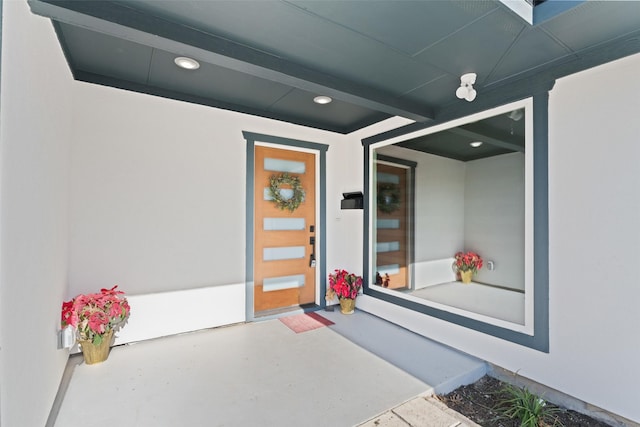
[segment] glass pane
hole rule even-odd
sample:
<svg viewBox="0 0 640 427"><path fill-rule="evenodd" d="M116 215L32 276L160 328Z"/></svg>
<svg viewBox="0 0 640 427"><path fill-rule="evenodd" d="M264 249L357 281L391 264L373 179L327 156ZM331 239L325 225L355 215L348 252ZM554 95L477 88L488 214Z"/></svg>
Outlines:
<svg viewBox="0 0 640 427"><path fill-rule="evenodd" d="M390 275L404 268L399 254L407 246L400 238L405 229L404 218L411 224L410 242L414 245L415 257L411 270L411 285L398 290L400 295L424 300L424 304L437 303L468 312L470 317L477 314L526 326L525 306L532 307L527 285L532 282L524 266L527 259L525 232L527 181L530 167L526 147L528 116L521 103L513 109L502 108L498 113L454 127L421 134L391 145L375 147L372 158L385 159L374 163L373 183L374 195L371 199L372 219L375 226L370 277ZM400 175L388 171L393 160L415 162L415 186L408 195L408 202L414 209L414 217L406 215L399 210L381 209L389 206L381 203L381 189L393 189ZM459 252L478 254L485 262L474 274L471 285L462 285L453 257Z"/></svg>
<svg viewBox="0 0 640 427"><path fill-rule="evenodd" d="M268 231L294 231L305 230L305 218L264 218L263 225L263 230Z"/></svg>
<svg viewBox="0 0 640 427"><path fill-rule="evenodd" d="M293 189L283 188L282 187L279 191L281 195L282 199L287 200L293 197ZM264 188L263 198L265 201L269 201L273 200L273 196L272 198L270 194L270 190L267 186L267 188Z"/></svg>
<svg viewBox="0 0 640 427"><path fill-rule="evenodd" d="M304 162L278 159L270 158L264 158L264 170L268 171L281 172L285 172L299 174L304 174L306 169Z"/></svg>
<svg viewBox="0 0 640 427"><path fill-rule="evenodd" d="M266 261L282 260L293 259L301 259L305 257L305 246L292 246L290 247L285 247L263 248L263 259Z"/></svg>
<svg viewBox="0 0 640 427"><path fill-rule="evenodd" d="M305 282L305 275L293 275L291 276L284 276L272 278L268 278L264 279L263 284L263 292L267 292L294 288L299 287L303 287Z"/></svg>
<svg viewBox="0 0 640 427"><path fill-rule="evenodd" d="M380 229L396 229L400 228L400 220L398 219L381 219L377 220L377 228Z"/></svg>
<svg viewBox="0 0 640 427"><path fill-rule="evenodd" d="M377 272L381 275L383 276L386 274L392 275L399 274L400 267L399 264L393 264L391 265L383 265L376 267Z"/></svg>
<svg viewBox="0 0 640 427"><path fill-rule="evenodd" d="M384 183L399 184L400 182L400 178L399 176L395 174L377 172L377 177L378 183Z"/></svg>
<svg viewBox="0 0 640 427"><path fill-rule="evenodd" d="M282 188L278 191L280 191L281 197L285 200L287 200L293 197L293 189L287 188ZM274 199L271 197L269 188L267 187L268 188L264 188L263 195L263 200L268 201L270 201ZM302 197L302 201L304 201L306 197Z"/></svg>
<svg viewBox="0 0 640 427"><path fill-rule="evenodd" d="M400 250L400 243L396 241L392 242L381 242L376 244L376 252L380 253L396 251Z"/></svg>

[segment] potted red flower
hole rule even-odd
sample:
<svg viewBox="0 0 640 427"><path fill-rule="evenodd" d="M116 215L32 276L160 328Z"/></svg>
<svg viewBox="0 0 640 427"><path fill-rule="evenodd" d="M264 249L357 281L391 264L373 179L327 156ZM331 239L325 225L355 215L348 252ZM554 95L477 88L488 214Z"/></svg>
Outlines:
<svg viewBox="0 0 640 427"><path fill-rule="evenodd" d="M340 301L341 309L342 314L352 314L355 309L355 300L362 287L362 277L348 272L345 270L336 269L334 273L329 275L329 288L327 298L332 300L336 295Z"/></svg>
<svg viewBox="0 0 640 427"><path fill-rule="evenodd" d="M460 274L461 279L463 283L467 284L471 282L472 276L477 273L478 270L482 268L483 262L482 258L475 252L470 251L465 253L461 252L455 253L455 260L454 264L456 269Z"/></svg>
<svg viewBox="0 0 640 427"><path fill-rule="evenodd" d="M62 328L71 327L75 329L77 340L80 344L85 359L85 363L90 364L101 362L107 358L114 332L124 326L129 316L130 308L127 299L123 296L124 292L116 290L117 285L110 289L101 289L100 293L81 294L69 301L63 302L62 307L61 324Z"/></svg>

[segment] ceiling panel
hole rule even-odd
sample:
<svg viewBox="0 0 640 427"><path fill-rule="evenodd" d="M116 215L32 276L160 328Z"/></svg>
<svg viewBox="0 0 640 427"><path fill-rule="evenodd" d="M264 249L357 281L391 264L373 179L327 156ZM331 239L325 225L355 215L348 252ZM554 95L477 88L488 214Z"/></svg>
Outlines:
<svg viewBox="0 0 640 427"><path fill-rule="evenodd" d="M558 18L546 22L542 26L574 51L586 48L640 29L640 1L634 1L596 2L590 1L568 11Z"/></svg>
<svg viewBox="0 0 640 427"><path fill-rule="evenodd" d="M64 39L63 43L73 64L74 69L121 79L141 84L146 84L148 75L149 65L153 49L127 40L108 36L78 27L62 24L58 27Z"/></svg>
<svg viewBox="0 0 640 427"><path fill-rule="evenodd" d="M277 119L298 124L345 133L394 115L423 122L472 113L552 86L553 80L640 51L640 2L606 1L576 2L574 6L533 27L497 0L415 1L379 0L375 1L283 0L238 1L142 0L107 1L29 0L32 12L52 19L74 76L80 80ZM454 96L463 73L476 72L478 98L471 104ZM178 69L173 62L173 53L190 54L202 64L194 73ZM334 102L322 107L310 101L319 94L332 95Z"/></svg>
<svg viewBox="0 0 640 427"><path fill-rule="evenodd" d="M437 63L439 67L456 76L469 72L474 72L479 76L477 81L480 86L496 64L508 50L515 39L525 26L524 22L505 9L496 9L495 11L478 20L471 25L461 29L452 35L427 49L417 56L418 60L430 63Z"/></svg>
<svg viewBox="0 0 640 427"><path fill-rule="evenodd" d="M308 68L340 78L379 88L385 91L403 93L444 74L439 68L430 64L417 62L409 56L345 26L307 12L300 8L285 2L260 1L222 2L202 2L183 8L180 2L135 1L127 3L136 8L149 11L169 20L182 21L193 27L205 32L222 36L286 59L294 61ZM340 8L343 2L322 2L333 8ZM358 10L369 10L356 1Z"/></svg>
<svg viewBox="0 0 640 427"><path fill-rule="evenodd" d="M455 90L460 86L460 78L447 73L442 78L437 79L419 87L418 87L404 95L404 97L416 102L425 102L430 105L439 106L450 104L452 102L462 102L455 95Z"/></svg>
<svg viewBox="0 0 640 427"><path fill-rule="evenodd" d="M302 90L294 89L270 107L270 111L277 113L284 113L293 116L297 115L301 117L313 117L316 127L327 128L327 126L331 126L339 128L344 133L354 131L361 127L372 124L390 117L391 116L376 112L351 104L335 100L328 104L321 105L313 102L314 94Z"/></svg>
<svg viewBox="0 0 640 427"><path fill-rule="evenodd" d="M149 82L151 86L162 87L174 91L202 97L209 97L221 101L241 105L245 105L251 108L267 109L279 99L286 95L292 89L288 86L249 75L236 72L217 66L202 62L200 68L196 70L186 70L175 66L174 59L178 55L163 51L155 50L151 64Z"/></svg>
<svg viewBox="0 0 640 427"><path fill-rule="evenodd" d="M573 56L572 52L552 38L547 33L536 27L527 27L520 35L508 53L498 64L496 68L491 74L489 78L491 83L538 67L542 68L547 63L569 56Z"/></svg>
<svg viewBox="0 0 640 427"><path fill-rule="evenodd" d="M499 7L495 2L485 1L464 2L424 1L411 1L389 2L378 1L368 2L367 7L363 7L359 2L317 1L293 1L292 3L308 11L401 51L409 55L416 55L422 50L493 10Z"/></svg>
<svg viewBox="0 0 640 427"><path fill-rule="evenodd" d="M498 147L488 144L484 144L479 147L475 148L468 145L476 139L458 135L447 131L443 131L435 134L428 135L402 142L395 145L418 151L449 158L465 162L509 153L514 151Z"/></svg>

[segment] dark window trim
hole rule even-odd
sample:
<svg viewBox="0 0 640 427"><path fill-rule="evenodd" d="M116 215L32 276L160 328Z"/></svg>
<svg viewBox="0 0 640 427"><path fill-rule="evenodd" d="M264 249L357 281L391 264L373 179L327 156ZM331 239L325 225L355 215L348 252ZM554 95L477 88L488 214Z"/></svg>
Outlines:
<svg viewBox="0 0 640 427"><path fill-rule="evenodd" d="M370 252L369 230L370 224L370 145L385 140L421 129L425 129L444 122L436 119L435 123L415 124L406 128L407 132L389 132L363 140L364 150L364 255L363 260L364 282L364 293L375 298L458 325L543 352L549 353L549 306L548 301L549 285L548 193L548 92L554 84L550 83L546 90L516 99L509 99L491 106L483 106L475 112L479 112L515 101L533 97L533 181L533 203L534 303L533 335L516 331L459 315L378 291L369 287L371 281L369 276ZM461 114L450 113L451 120L472 114L466 110Z"/></svg>

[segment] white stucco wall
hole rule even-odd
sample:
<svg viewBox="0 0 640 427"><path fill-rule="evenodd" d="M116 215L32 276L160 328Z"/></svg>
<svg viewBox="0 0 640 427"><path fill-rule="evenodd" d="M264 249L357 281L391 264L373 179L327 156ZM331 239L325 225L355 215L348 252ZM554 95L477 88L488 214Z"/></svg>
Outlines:
<svg viewBox="0 0 640 427"><path fill-rule="evenodd" d="M525 228L525 192L524 153L511 153L465 163L465 200L464 204L465 220L465 236L464 249L478 252L484 260L484 266L474 279L479 282L517 289L524 290ZM493 271L488 270L486 261L493 261L495 266Z"/></svg>
<svg viewBox="0 0 640 427"><path fill-rule="evenodd" d="M550 293L550 353L543 353L365 297L359 301L359 307L394 321L412 330L484 359L534 380L634 421L640 422L637 387L640 376L640 346L638 336L640 290L635 275L629 272L640 249L640 231L636 225L640 212L640 174L636 163L640 153L640 122L637 117L640 110L640 99L632 94L640 93L640 54L560 79L550 94L549 149Z"/></svg>
<svg viewBox="0 0 640 427"><path fill-rule="evenodd" d="M71 103L69 92L72 79L49 20L32 16L25 1L3 1L3 6L0 135L0 350L0 425L5 426L43 426L47 420L68 356L68 350L57 350L56 333L60 319L60 305L65 295L67 281L68 237L68 186L69 148L72 126Z"/></svg>
<svg viewBox="0 0 640 427"><path fill-rule="evenodd" d="M360 139L407 122L398 119L346 136L231 112L78 82L74 86L76 122L71 150L70 258L68 298L115 284L131 296L132 312L128 325L119 334L118 343L126 342L237 322L245 321L245 231L246 145L242 130L330 145L327 156L327 271L341 267L362 275L362 210L340 210L342 192L362 191L362 147ZM172 311L176 321L165 315ZM176 299L183 302L177 306L171 303Z"/></svg>

